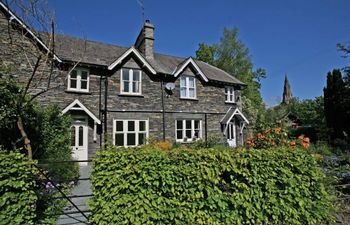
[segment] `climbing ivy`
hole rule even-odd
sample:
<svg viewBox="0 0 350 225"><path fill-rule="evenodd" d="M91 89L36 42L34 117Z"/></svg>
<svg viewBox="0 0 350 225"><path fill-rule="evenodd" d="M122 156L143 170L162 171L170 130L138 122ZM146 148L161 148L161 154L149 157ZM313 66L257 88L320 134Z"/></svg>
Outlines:
<svg viewBox="0 0 350 225"><path fill-rule="evenodd" d="M126 149L111 147L97 153L94 169L92 175L93 197L90 202L91 216L89 221L93 224L242 224L328 224L333 219L330 215L331 208L330 197L326 191L323 183L324 175L317 167L315 160L304 151L284 149L251 150L213 149L192 150L179 148L168 151L154 149L150 147L144 148L130 148Z"/></svg>

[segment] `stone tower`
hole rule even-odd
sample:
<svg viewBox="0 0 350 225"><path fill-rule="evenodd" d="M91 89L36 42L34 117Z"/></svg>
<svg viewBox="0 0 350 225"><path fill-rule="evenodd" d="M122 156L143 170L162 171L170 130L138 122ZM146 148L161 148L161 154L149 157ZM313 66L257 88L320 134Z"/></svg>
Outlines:
<svg viewBox="0 0 350 225"><path fill-rule="evenodd" d="M283 97L282 104L290 104L292 100L292 94L290 85L286 74L285 76L284 86Z"/></svg>

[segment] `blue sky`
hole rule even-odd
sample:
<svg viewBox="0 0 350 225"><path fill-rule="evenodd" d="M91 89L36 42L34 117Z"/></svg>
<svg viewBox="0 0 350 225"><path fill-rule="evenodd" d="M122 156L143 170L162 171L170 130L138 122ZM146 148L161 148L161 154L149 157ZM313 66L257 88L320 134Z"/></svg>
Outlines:
<svg viewBox="0 0 350 225"><path fill-rule="evenodd" d="M284 76L287 74L291 84L293 95L302 99L311 98L322 95L326 79L326 73L334 68L340 68L350 64L349 60L341 58L341 53L337 51L336 44L350 41L350 0L215 0L144 0L145 18L150 20L155 26L155 48L157 52L183 57L194 56L199 43L203 42L208 44L217 43L221 37L224 27L230 28L237 27L240 32L240 38L250 50L252 60L256 68L260 67L267 70L267 78L262 83L261 92L265 102L269 105L274 105L279 101L282 94ZM60 33L123 46L132 46L142 26L141 10L137 0L101 0L97 1L87 0L49 0L49 4L55 13L57 26Z"/></svg>

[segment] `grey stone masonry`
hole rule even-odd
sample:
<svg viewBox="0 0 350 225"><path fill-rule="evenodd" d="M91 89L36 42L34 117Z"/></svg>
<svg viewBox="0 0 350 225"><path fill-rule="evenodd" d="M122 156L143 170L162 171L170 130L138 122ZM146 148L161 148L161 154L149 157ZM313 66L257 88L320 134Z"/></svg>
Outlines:
<svg viewBox="0 0 350 225"><path fill-rule="evenodd" d="M87 42L87 46L91 45L91 49L87 48L87 52L91 51L89 57L85 62L78 60L81 53L81 59L86 59L83 52L75 52L74 45L68 45L71 38L60 36L65 42L60 42L60 46L66 45L65 53L72 52L73 58L63 54L62 62L55 61L52 75L50 75L51 60L43 61L41 63L30 90L32 95L48 88L47 76L51 76L50 83L50 88L38 97L39 102L45 107L49 104L56 104L63 110L74 101L78 100L97 118L103 123L105 119L108 135L113 140L113 122L118 119L129 120L149 120L149 135L158 139L163 139L163 130L166 139L175 141L176 131L176 120L182 120L189 119L202 121L202 138L206 132L208 136L217 135L224 136L220 122L230 107L241 107L240 96L240 91L244 84L229 75L225 72L204 62L196 61L201 69L210 79L203 78L198 69L193 63L189 63L177 77L167 71L181 68L184 59L157 54L154 55L154 26L147 20L137 39L135 46L149 63L157 67L155 74L145 67L145 62L136 54L127 55L119 64L110 70L106 62L112 62L127 50L114 46L107 46L93 42ZM46 55L34 40L23 33L21 29L16 29L9 21L9 16L0 8L0 65L8 65L11 69L10 74L16 77L24 85L28 80L32 71L32 66L39 55ZM139 95L121 94L121 88L122 84L121 75L123 67L141 71L141 91ZM68 91L69 73L75 66L89 71L89 92ZM94 120L82 110L72 110L67 112L74 116L85 116L89 118L88 125L88 158L93 158L102 141L99 135L96 137ZM180 78L183 74L195 79L195 99L184 99L180 97ZM235 87L235 103L230 103L225 102L225 85ZM98 53L103 57L103 64L90 63L94 60L93 55ZM171 90L164 89L167 83L173 83L175 88ZM105 107L107 107L107 118L103 117ZM119 49L118 54L114 56L114 49ZM98 48L106 48L100 54ZM109 47L112 51L108 52Z"/></svg>

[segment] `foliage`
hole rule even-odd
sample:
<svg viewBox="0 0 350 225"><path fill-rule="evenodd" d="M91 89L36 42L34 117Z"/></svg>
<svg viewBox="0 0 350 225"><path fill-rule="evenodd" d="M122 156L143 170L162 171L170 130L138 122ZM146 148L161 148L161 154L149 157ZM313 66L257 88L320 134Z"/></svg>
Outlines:
<svg viewBox="0 0 350 225"><path fill-rule="evenodd" d="M170 150L173 146L172 142L168 140L164 140L166 141L159 141L155 143L154 142L154 147L161 150Z"/></svg>
<svg viewBox="0 0 350 225"><path fill-rule="evenodd" d="M60 109L56 106L50 106L46 109L38 109L38 127L40 131L40 142L39 149L35 157L39 159L39 162L52 161L68 161L72 159L71 152L72 150L70 144L71 139L71 135L70 131L71 121L69 117L60 114ZM78 163L61 163L59 164L49 164L42 167L48 171L48 176L53 180L58 183L67 183L73 180L78 176L79 172Z"/></svg>
<svg viewBox="0 0 350 225"><path fill-rule="evenodd" d="M33 157L39 161L39 163L43 163L48 160L57 161L71 160L70 135L70 119L66 116L62 116L57 106L50 106L46 109L41 109L35 101L29 102L24 98L25 104L22 105L21 110L18 110L17 104L21 99L21 92L22 87L17 84L12 78L0 78L0 145L6 146L0 150L0 154L12 154L9 150L20 148L22 153L26 153L23 149L23 139L20 134L16 125L17 121L18 111L23 119L25 129L30 139L34 151ZM51 198L58 193L48 192L40 185L37 189L37 208L36 206L37 219L36 223L55 224L55 220L56 216L52 216L61 208L62 204ZM78 165L71 163L66 164L63 163L59 164L48 164L41 166L46 171L48 176L57 184L63 185L75 179L78 175ZM36 178L39 185L43 182L42 178L38 176Z"/></svg>
<svg viewBox="0 0 350 225"><path fill-rule="evenodd" d="M328 133L326 128L324 112L324 102L323 95L314 99L310 99L300 100L294 97L290 104L281 104L267 110L266 120L271 123L279 124L281 126L285 127L289 127L289 136L298 136L304 134L311 138L312 141L323 140L327 140ZM296 119L299 124L297 128L290 127L290 120L288 116Z"/></svg>
<svg viewBox="0 0 350 225"><path fill-rule="evenodd" d="M62 193L58 192L50 182L44 179L39 182L41 184L36 191L38 197L36 214L37 212L37 219L35 224L42 224L49 225L47 224L56 225L57 223L58 216L62 213L62 209L67 205L68 201L58 197L62 197ZM65 185L59 185L61 190L68 196L74 186L74 182L69 183L71 184Z"/></svg>
<svg viewBox="0 0 350 225"><path fill-rule="evenodd" d="M350 84L347 80L343 78L340 70L334 70L327 74L327 85L324 89L324 106L326 122L327 126L329 130L331 139L331 143L335 145L334 140L339 139L347 140L345 141L349 143L350 127L348 124L350 124Z"/></svg>
<svg viewBox="0 0 350 225"><path fill-rule="evenodd" d="M257 135L251 138L247 139L246 144L247 147L250 148L263 149L267 149L275 147L288 147L289 149L293 149L297 147L302 147L305 149L309 148L310 144L310 140L309 138L304 136L304 135L299 136L297 139L290 138L287 133L284 129L280 127L275 127L277 128L267 128L263 131L257 133Z"/></svg>
<svg viewBox="0 0 350 225"><path fill-rule="evenodd" d="M329 156L333 154L333 150L329 147L327 143L322 142L318 142L316 143L311 145L308 149L307 151L311 154L319 154L323 156Z"/></svg>
<svg viewBox="0 0 350 225"><path fill-rule="evenodd" d="M304 125L310 125L314 127L324 127L325 125L324 110L324 101L323 96L319 96L321 97L317 97L314 99L308 99L302 100L296 99L292 102L290 110L301 122Z"/></svg>
<svg viewBox="0 0 350 225"><path fill-rule="evenodd" d="M11 78L2 78L0 81L0 109L0 145L2 145L7 149L17 149L23 147L23 139L17 128L17 117L19 111L23 117L24 125L32 145L33 151L33 158L37 159L41 162L47 160L71 160L70 135L70 119L66 116L62 116L57 106L50 106L46 109L41 109L35 101L27 102L22 110L17 110L17 103L22 98L20 93L22 88ZM78 170L77 165L70 163L69 165L59 164L52 165L45 167L49 172L50 177L59 183L64 182L68 182L74 179L78 174Z"/></svg>
<svg viewBox="0 0 350 225"><path fill-rule="evenodd" d="M260 86L261 88L260 80L266 77L266 72L262 69L253 70L253 64L251 60L248 48L244 44L238 37L238 28L229 29L225 28L222 36L218 44L209 45L202 43L199 44L199 48L196 52L196 58L213 65L236 77L247 85L242 92L242 97L246 97L242 101L244 105L244 108L248 116L248 120L254 125L258 115L264 114L265 110L262 98L260 92Z"/></svg>
<svg viewBox="0 0 350 225"><path fill-rule="evenodd" d="M344 54L343 57L345 58L349 58L350 54L350 42L348 42L344 44L341 43L337 44L338 49ZM350 66L345 66L347 67L343 68L344 72L346 73L345 80L349 85L350 81Z"/></svg>
<svg viewBox="0 0 350 225"><path fill-rule="evenodd" d="M36 187L34 174L36 173L31 167L29 162L24 155L18 152L11 151L6 153L0 145L0 217L1 224L21 225L24 224L34 224L36 205L37 198L35 192Z"/></svg>
<svg viewBox="0 0 350 225"><path fill-rule="evenodd" d="M332 219L330 215L331 207L330 198L324 187L324 175L318 168L315 159L303 151L288 150L284 148L274 149L269 149L265 151L254 150L210 149L193 150L180 148L169 151L164 151L155 149L123 148L111 147L103 151L98 152L95 161L95 166L92 174L93 196L90 202L91 216L89 221L93 224L242 224L329 224Z"/></svg>
<svg viewBox="0 0 350 225"><path fill-rule="evenodd" d="M17 127L17 122L18 116L23 116L24 120L24 125L28 130L28 135L32 136L36 133L34 128L36 123L35 103L29 102L19 109L18 103L23 100L21 94L23 88L16 84L15 79L11 78L1 78L0 81L0 139L0 145L4 146L5 149L20 149L24 144L23 139Z"/></svg>
<svg viewBox="0 0 350 225"><path fill-rule="evenodd" d="M223 140L223 137L220 135L208 135L207 141L206 143L205 139L198 139L197 141L187 144L187 147L191 149L195 149L210 148L215 146L216 147L226 145L226 140Z"/></svg>

